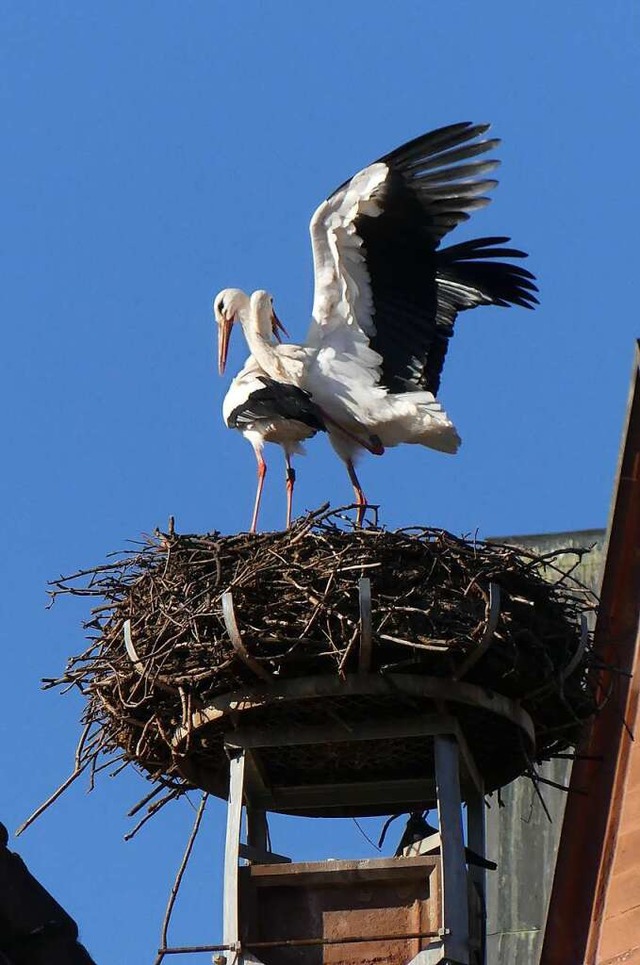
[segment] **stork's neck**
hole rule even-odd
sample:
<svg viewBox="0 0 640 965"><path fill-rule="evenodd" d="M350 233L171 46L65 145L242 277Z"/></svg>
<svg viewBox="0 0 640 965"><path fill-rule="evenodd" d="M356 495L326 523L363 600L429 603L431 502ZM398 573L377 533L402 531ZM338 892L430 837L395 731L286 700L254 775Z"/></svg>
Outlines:
<svg viewBox="0 0 640 965"><path fill-rule="evenodd" d="M272 333L270 312L263 306L256 306L253 298L248 305L238 314L241 326L252 356L267 375L276 379L281 378L277 349Z"/></svg>

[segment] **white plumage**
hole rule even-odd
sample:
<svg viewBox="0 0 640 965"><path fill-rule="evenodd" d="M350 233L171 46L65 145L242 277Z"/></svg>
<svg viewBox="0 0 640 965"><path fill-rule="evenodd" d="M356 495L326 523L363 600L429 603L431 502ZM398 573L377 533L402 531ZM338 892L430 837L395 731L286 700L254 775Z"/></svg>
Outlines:
<svg viewBox="0 0 640 965"><path fill-rule="evenodd" d="M363 449L377 454L400 443L418 444L453 454L461 443L457 431L436 398L447 347L458 312L484 304L533 306L536 302L534 276L521 267L498 259L527 257L522 251L502 246L510 239L497 237L479 239L440 249L441 237L490 200L482 195L498 183L483 177L500 163L495 160L471 160L498 145L497 139L479 139L489 126L461 123L423 135L366 167L334 192L315 212L310 225L315 277L312 323L304 345L276 344L273 337L280 325L269 293L257 290L250 297L237 289L226 289L215 298L214 309L219 328L219 363L224 370L231 325L240 322L256 365L274 382L295 386L308 393L326 427L332 444L345 463L354 489L361 523L366 503L354 470L354 460Z"/></svg>

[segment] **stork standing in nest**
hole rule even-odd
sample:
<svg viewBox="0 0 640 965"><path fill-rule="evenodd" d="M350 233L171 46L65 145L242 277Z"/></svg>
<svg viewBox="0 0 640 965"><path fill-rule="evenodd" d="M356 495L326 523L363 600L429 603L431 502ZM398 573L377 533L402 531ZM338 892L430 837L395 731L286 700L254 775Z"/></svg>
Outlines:
<svg viewBox="0 0 640 965"><path fill-rule="evenodd" d="M308 395L350 477L358 508L357 523L362 522L367 503L355 471L355 459L365 450L377 454L401 443L419 444L447 453L456 453L461 439L436 397L448 346L458 312L481 305L535 307L535 277L524 268L499 259L524 259L526 253L508 246L508 237L485 237L440 249L442 237L490 200L484 195L498 184L486 176L500 164L494 159L474 159L499 145L499 139L481 139L489 126L462 122L418 137L363 169L335 191L314 213L310 226L315 272L315 290L312 322L305 344L277 344L273 337L280 326L270 293L258 290L250 296L237 289L224 289L213 301L218 328L220 373L225 370L231 326L239 321L256 365L273 383L297 387Z"/></svg>
<svg viewBox="0 0 640 965"><path fill-rule="evenodd" d="M291 524L293 490L295 481L295 471L291 464L292 454L304 454L303 442L325 428L322 415L308 393L295 385L276 381L266 375L251 355L240 373L234 378L223 402L223 418L228 427L238 429L252 446L256 457L258 469L258 480L250 532L256 531L262 493L267 467L263 455L264 443L269 442L280 444L285 454L286 474L286 496L287 500L286 521L287 529Z"/></svg>

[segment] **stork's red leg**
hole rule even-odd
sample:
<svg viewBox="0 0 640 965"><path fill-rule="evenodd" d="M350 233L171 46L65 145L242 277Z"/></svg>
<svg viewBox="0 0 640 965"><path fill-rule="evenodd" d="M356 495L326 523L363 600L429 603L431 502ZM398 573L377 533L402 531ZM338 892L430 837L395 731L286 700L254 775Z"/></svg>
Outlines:
<svg viewBox="0 0 640 965"><path fill-rule="evenodd" d="M350 480L352 484L356 498L357 510L356 525L361 526L363 522L365 512L367 505L366 499L356 474L352 459L346 459L346 465Z"/></svg>
<svg viewBox="0 0 640 965"><path fill-rule="evenodd" d="M258 478L256 495L255 499L253 515L250 529L250 533L255 533L256 531L259 511L264 481L266 475L267 467L260 450L254 447L254 451L257 459L257 474Z"/></svg>
<svg viewBox="0 0 640 965"><path fill-rule="evenodd" d="M285 453L286 467L286 484L287 508L286 527L290 529L292 513L292 502L293 492L296 476L295 471L291 465L289 453Z"/></svg>

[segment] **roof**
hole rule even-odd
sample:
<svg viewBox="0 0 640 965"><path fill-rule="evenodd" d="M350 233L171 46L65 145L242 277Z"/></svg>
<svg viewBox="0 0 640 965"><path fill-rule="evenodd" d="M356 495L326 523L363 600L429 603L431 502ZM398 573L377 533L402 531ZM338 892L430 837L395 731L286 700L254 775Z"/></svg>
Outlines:
<svg viewBox="0 0 640 965"><path fill-rule="evenodd" d="M617 669L603 674L602 687L608 698L585 738L573 769L563 825L541 961L541 965L565 965L569 962L608 965L640 961L640 746L630 740L628 728L637 727L640 681L640 342L636 347L627 416L610 518L599 614L595 630L594 647L604 666Z"/></svg>
<svg viewBox="0 0 640 965"><path fill-rule="evenodd" d="M8 834L4 825L0 824L0 962L4 965L96 965L78 940L78 928L75 922L35 878L31 874L20 857L8 849Z"/></svg>

